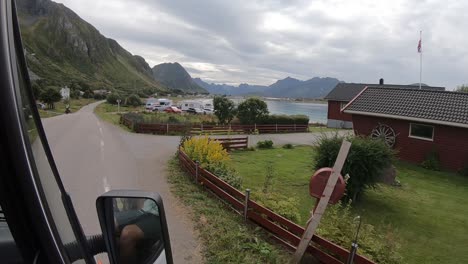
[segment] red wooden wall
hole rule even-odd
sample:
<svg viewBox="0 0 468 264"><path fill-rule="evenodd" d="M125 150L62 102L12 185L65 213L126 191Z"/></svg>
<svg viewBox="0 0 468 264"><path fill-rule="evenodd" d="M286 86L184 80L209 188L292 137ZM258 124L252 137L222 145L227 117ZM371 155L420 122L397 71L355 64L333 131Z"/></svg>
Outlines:
<svg viewBox="0 0 468 264"><path fill-rule="evenodd" d="M399 134L396 139L395 149L399 151L398 155L400 159L419 164L424 160L427 154L435 147L439 155L442 167L456 172L468 164L468 129L441 125L434 125L434 141L429 141L407 137L409 134L409 127L410 121L358 115L352 115L353 120L354 130L356 134L365 135L369 135L373 128L377 126L379 122L390 126Z"/></svg>
<svg viewBox="0 0 468 264"><path fill-rule="evenodd" d="M341 112L341 102L339 101L328 101L328 119L340 120L345 121L352 121L352 117L350 114L346 114Z"/></svg>

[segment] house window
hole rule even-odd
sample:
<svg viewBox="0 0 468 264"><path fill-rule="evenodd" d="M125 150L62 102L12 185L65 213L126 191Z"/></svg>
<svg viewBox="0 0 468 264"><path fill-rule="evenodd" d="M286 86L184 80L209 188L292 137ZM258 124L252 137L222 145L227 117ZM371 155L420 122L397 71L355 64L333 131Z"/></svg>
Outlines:
<svg viewBox="0 0 468 264"><path fill-rule="evenodd" d="M434 126L421 124L414 123L410 123L410 126L409 137L426 140L433 141L434 135Z"/></svg>
<svg viewBox="0 0 468 264"><path fill-rule="evenodd" d="M349 103L347 102L340 102L340 110L344 110L342 109Z"/></svg>

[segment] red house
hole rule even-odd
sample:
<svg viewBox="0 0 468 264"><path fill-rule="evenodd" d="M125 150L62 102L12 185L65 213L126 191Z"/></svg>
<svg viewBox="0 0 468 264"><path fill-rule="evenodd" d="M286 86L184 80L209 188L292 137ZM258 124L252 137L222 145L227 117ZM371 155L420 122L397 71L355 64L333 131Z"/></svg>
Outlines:
<svg viewBox="0 0 468 264"><path fill-rule="evenodd" d="M343 111L346 115L351 115L355 134L382 138L391 146L398 150L398 155L400 159L415 163L421 163L431 151L437 151L442 167L456 172L468 165L468 93L446 91L373 87L366 87L348 104L344 107Z"/></svg>
<svg viewBox="0 0 468 264"><path fill-rule="evenodd" d="M336 128L353 128L353 124L351 115L343 112L342 109L347 104L367 86L382 87L394 87L408 89L415 89L419 88L419 85L392 85L394 84L384 85L383 79L380 79L379 84L348 83L338 83L335 87L325 98L328 102L327 127ZM423 89L438 90L445 90L445 87L439 87L423 86Z"/></svg>

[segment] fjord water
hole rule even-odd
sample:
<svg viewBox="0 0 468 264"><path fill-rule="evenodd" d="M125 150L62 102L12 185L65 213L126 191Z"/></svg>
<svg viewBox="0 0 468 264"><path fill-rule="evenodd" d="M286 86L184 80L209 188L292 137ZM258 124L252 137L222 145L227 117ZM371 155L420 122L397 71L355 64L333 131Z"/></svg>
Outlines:
<svg viewBox="0 0 468 264"><path fill-rule="evenodd" d="M267 104L269 112L272 114L299 115L297 114L308 115L310 124L316 122L325 124L327 120L327 104L314 103L298 102L285 101L275 100L264 100Z"/></svg>

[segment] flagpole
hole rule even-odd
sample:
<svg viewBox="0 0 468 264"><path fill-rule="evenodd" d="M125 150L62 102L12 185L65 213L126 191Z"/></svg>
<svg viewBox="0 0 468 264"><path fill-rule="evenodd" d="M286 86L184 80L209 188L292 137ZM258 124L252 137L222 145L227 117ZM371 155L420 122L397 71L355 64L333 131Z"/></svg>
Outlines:
<svg viewBox="0 0 468 264"><path fill-rule="evenodd" d="M422 51L423 53L422 46L422 31L420 31L420 41L421 45L420 54L420 76L419 89L421 89L422 77Z"/></svg>

